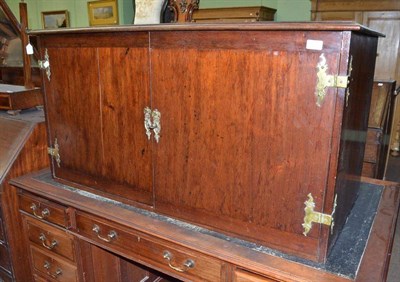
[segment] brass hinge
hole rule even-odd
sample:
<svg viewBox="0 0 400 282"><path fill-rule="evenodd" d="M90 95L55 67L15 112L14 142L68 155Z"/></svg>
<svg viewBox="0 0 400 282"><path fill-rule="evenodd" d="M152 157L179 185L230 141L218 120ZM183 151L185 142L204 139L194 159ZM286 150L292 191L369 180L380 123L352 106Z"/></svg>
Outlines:
<svg viewBox="0 0 400 282"><path fill-rule="evenodd" d="M55 138L54 147L48 147L48 153L51 157L55 159L56 162L58 167L60 167L61 159L59 152L59 147L58 143L57 138Z"/></svg>
<svg viewBox="0 0 400 282"><path fill-rule="evenodd" d="M337 194L335 197L333 211L331 215L318 212L314 211L315 205L314 200L311 193L309 193L308 196L308 200L304 202L305 206L305 213L304 222L302 225L304 229L303 236L307 236L312 227L312 224L315 223L331 226L331 233L333 230L334 222L334 218L333 218L335 211L337 203Z"/></svg>
<svg viewBox="0 0 400 282"><path fill-rule="evenodd" d="M349 83L349 76L327 75L328 68L328 64L327 66L325 55L323 53L320 55L320 59L317 65L317 83L316 87L317 105L321 106L324 99L326 95L326 88L328 87L347 88Z"/></svg>
<svg viewBox="0 0 400 282"><path fill-rule="evenodd" d="M45 50L44 60L40 60L39 59L38 64L40 68L41 69L42 69L46 71L46 75L49 81L50 81L51 73L49 57L47 47Z"/></svg>

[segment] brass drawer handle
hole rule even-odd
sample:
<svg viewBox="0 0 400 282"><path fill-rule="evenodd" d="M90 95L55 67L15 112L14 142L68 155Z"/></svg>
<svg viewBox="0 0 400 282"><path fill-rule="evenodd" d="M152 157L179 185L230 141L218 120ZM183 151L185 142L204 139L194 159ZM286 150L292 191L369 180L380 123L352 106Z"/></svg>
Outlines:
<svg viewBox="0 0 400 282"><path fill-rule="evenodd" d="M41 215L40 215L35 212L39 209L38 208L35 203L32 203L30 208L31 208L32 211L34 216L35 216L40 219L43 219L49 216L50 214L50 210L47 208L46 208L41 211Z"/></svg>
<svg viewBox="0 0 400 282"><path fill-rule="evenodd" d="M110 242L115 239L116 239L117 235L117 232L113 230L110 231L107 235L107 237L104 237L100 235L100 227L98 225L94 224L92 230L96 234L98 238L106 242Z"/></svg>
<svg viewBox="0 0 400 282"><path fill-rule="evenodd" d="M192 259L188 259L183 263L183 267L179 267L172 265L171 261L173 257L171 253L168 251L164 251L163 254L163 258L167 260L169 267L176 271L181 272L185 272L195 267L195 263Z"/></svg>
<svg viewBox="0 0 400 282"><path fill-rule="evenodd" d="M58 267L57 268L55 272L53 273L50 272L51 264L51 263L46 260L44 263L43 267L47 270L46 273L53 278L55 278L55 280L58 276L62 275L62 269Z"/></svg>
<svg viewBox="0 0 400 282"><path fill-rule="evenodd" d="M46 243L48 240L45 235L46 234L41 233L39 237L39 240L42 241L42 245L46 248L50 250L51 250L55 247L57 246L58 242L55 240L54 239L52 240L50 245L47 245Z"/></svg>

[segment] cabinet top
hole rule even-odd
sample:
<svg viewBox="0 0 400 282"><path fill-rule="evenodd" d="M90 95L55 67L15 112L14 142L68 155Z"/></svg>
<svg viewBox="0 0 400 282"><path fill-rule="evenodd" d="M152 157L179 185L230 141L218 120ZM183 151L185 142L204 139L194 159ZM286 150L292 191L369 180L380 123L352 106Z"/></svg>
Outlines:
<svg viewBox="0 0 400 282"><path fill-rule="evenodd" d="M146 32L167 31L352 31L375 36L384 36L384 35L359 24L354 22L342 21L334 21L330 22L263 22L236 24L225 24L221 23L215 24L202 24L196 23L174 24L137 25L104 26L102 27L70 28L38 30L32 30L27 33L33 35L62 34L96 33L107 32L137 32L142 31Z"/></svg>

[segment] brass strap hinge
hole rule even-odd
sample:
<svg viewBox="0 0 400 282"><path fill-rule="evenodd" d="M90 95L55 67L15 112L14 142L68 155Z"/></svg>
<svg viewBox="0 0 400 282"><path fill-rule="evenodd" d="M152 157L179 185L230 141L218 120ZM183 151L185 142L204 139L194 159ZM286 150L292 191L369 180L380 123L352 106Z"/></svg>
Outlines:
<svg viewBox="0 0 400 282"><path fill-rule="evenodd" d="M335 196L333 211L331 215L318 212L314 211L315 205L314 200L310 192L308 195L308 200L304 202L305 206L305 213L304 222L302 225L304 229L303 236L307 236L312 227L312 224L315 223L331 226L331 233L333 230L334 222L334 218L333 218L335 211L337 203L337 196Z"/></svg>
<svg viewBox="0 0 400 282"><path fill-rule="evenodd" d="M38 64L40 68L41 69L42 69L46 71L46 75L49 81L50 81L51 73L49 57L47 47L45 50L44 60L40 60L39 59Z"/></svg>
<svg viewBox="0 0 400 282"><path fill-rule="evenodd" d="M324 99L326 95L326 88L328 87L347 88L349 83L349 76L327 75L328 68L328 64L327 66L325 55L321 53L320 59L317 65L317 83L316 87L317 105L321 106Z"/></svg>
<svg viewBox="0 0 400 282"><path fill-rule="evenodd" d="M59 147L58 143L57 138L55 138L54 147L48 147L48 153L56 162L58 167L60 167L61 159L59 152Z"/></svg>

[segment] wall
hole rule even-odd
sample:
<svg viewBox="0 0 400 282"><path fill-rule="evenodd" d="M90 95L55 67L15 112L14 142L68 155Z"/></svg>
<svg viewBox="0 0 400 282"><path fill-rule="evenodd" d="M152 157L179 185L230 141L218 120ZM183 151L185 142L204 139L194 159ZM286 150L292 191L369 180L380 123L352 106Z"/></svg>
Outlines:
<svg viewBox="0 0 400 282"><path fill-rule="evenodd" d="M276 21L306 21L310 20L311 1L307 0L200 0L200 8L232 7L249 6L264 6L277 9L276 17ZM84 27L89 25L88 21L87 4L90 0L24 0L28 6L28 21L30 29L38 29L42 28L41 11L69 10L70 22L71 27ZM131 24L133 19L133 0L118 0L119 20L120 24ZM19 4L20 0L5 0L19 20Z"/></svg>
<svg viewBox="0 0 400 282"><path fill-rule="evenodd" d="M28 8L28 22L30 29L38 29L42 28L41 11L69 10L70 23L71 27L84 27L89 25L88 18L87 2L93 1L91 0L24 0ZM133 17L133 0L118 0L118 4L119 20L120 24L128 24L132 23ZM20 0L5 0L18 19L19 19L19 4Z"/></svg>

